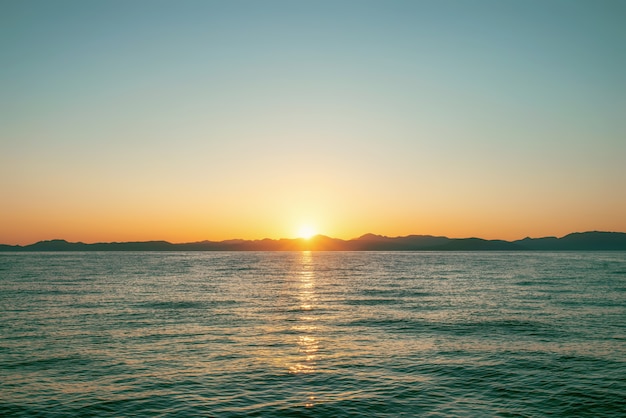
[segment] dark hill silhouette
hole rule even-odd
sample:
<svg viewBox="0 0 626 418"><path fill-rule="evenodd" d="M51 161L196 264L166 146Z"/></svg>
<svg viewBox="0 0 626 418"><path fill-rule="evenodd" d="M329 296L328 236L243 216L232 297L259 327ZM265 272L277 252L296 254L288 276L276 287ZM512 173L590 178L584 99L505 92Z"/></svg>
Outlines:
<svg viewBox="0 0 626 418"><path fill-rule="evenodd" d="M72 243L61 239L43 241L23 246L0 245L0 251L295 251L310 250L333 251L529 251L603 251L607 250L626 251L626 233L591 231L593 232L574 233L561 237L525 238L517 241L489 240L478 238L449 238L441 236L413 235L398 237L389 237L372 234L367 234L351 240L345 240L318 235L307 240L302 238L290 239L277 239L247 240L237 239L222 241L205 241L175 244L164 241L94 243L90 244L80 242Z"/></svg>
<svg viewBox="0 0 626 418"><path fill-rule="evenodd" d="M465 239L452 239L441 247L441 250L448 251L506 251L525 250L517 244L501 240L488 240L477 238L467 238Z"/></svg>
<svg viewBox="0 0 626 418"><path fill-rule="evenodd" d="M571 233L561 238L551 237L541 238L535 239L528 238L514 242L525 248L533 250L626 250L626 233L591 231L593 232L575 233Z"/></svg>
<svg viewBox="0 0 626 418"><path fill-rule="evenodd" d="M438 237L427 235L413 235L398 237L389 237L371 234L366 234L358 238L347 242L350 250L365 251L378 251L382 250L393 251L402 251L431 250L443 246L451 241L448 237Z"/></svg>

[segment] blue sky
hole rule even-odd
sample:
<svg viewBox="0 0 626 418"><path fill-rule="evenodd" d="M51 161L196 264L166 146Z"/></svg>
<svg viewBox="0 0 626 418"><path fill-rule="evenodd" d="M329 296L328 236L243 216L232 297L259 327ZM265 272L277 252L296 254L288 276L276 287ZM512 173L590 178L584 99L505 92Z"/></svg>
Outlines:
<svg viewBox="0 0 626 418"><path fill-rule="evenodd" d="M62 236L86 241L161 238L177 241L239 237L288 236L304 222L327 234L348 238L368 231L391 235L418 233L514 238L530 235L557 235L587 229L626 230L625 161L626 157L626 4L618 1L352 1L323 2L263 1L4 1L0 3L0 188L9 203L0 209L3 220L0 242L22 242Z"/></svg>

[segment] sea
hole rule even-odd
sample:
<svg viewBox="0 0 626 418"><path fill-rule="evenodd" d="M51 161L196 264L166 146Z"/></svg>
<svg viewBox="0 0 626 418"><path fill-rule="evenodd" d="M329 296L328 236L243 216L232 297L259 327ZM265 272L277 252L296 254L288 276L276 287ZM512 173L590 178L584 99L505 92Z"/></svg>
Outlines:
<svg viewBox="0 0 626 418"><path fill-rule="evenodd" d="M51 253L0 252L0 416L13 417L435 417L626 417L626 252L61 252Z"/></svg>

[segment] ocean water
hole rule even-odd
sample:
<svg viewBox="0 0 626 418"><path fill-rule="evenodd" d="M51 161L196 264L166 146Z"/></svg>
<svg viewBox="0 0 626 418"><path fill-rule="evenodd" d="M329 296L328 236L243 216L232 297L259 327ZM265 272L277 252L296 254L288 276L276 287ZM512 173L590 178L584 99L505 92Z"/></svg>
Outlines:
<svg viewBox="0 0 626 418"><path fill-rule="evenodd" d="M312 252L107 253L0 253L0 416L326 417L471 416L530 417L555 416L626 417L626 252L553 253Z"/></svg>

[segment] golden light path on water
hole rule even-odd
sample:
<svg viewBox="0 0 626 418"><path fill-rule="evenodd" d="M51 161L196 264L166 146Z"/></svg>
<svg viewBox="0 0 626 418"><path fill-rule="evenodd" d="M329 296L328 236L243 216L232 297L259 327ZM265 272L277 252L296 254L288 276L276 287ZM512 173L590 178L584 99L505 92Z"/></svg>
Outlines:
<svg viewBox="0 0 626 418"><path fill-rule="evenodd" d="M311 373L315 371L315 362L319 348L319 342L315 335L317 329L315 316L310 315L316 298L315 289L315 275L311 251L303 251L301 261L302 268L298 276L299 284L298 294L300 312L297 323L292 328L298 335L297 343L299 352L302 356L299 362L289 367L290 373Z"/></svg>
<svg viewBox="0 0 626 418"><path fill-rule="evenodd" d="M318 328L316 324L316 318L311 313L317 298L315 291L315 273L312 255L310 251L303 251L301 254L301 267L297 276L299 311L296 324L292 326L292 330L297 334L297 345L300 356L299 361L289 367L289 372L293 374L303 374L314 373L316 370L316 360L318 359L319 341L316 335ZM313 407L316 396L310 392L305 403L305 407L309 408Z"/></svg>

